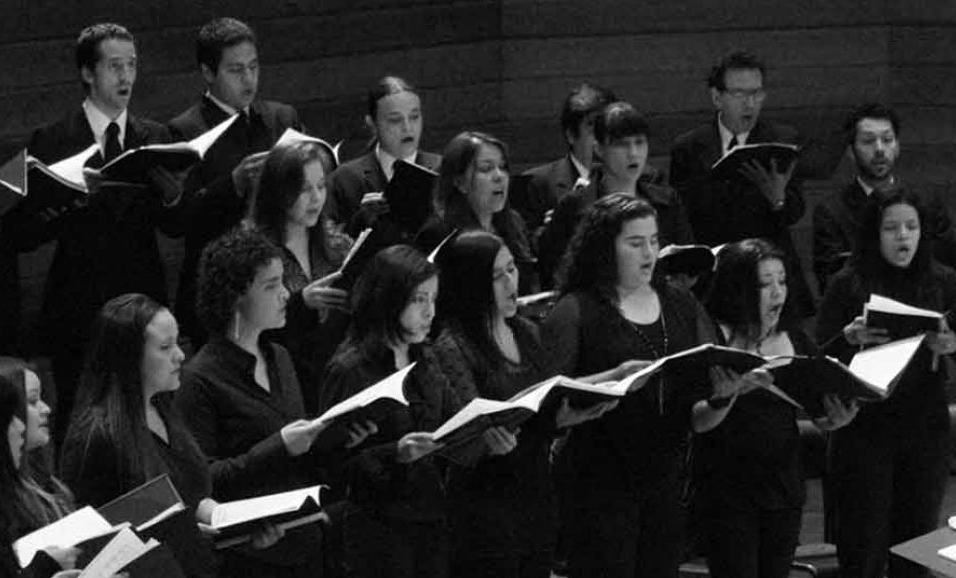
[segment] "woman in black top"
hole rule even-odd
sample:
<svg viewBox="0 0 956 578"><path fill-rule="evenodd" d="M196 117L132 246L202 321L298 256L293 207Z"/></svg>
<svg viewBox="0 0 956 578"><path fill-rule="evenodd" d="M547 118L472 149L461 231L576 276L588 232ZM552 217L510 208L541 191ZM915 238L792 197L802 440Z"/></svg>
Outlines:
<svg viewBox="0 0 956 578"><path fill-rule="evenodd" d="M285 327L267 332L290 351L295 367L307 413L311 414L317 407L322 371L345 335L349 319L344 310L348 295L344 290L331 286L340 276L333 274L341 264L352 243L350 238L337 230L325 216L327 175L335 166L334 156L322 146L314 142L300 142L274 147L265 159L256 192L250 204L250 221L281 250L284 282L289 293Z"/></svg>
<svg viewBox="0 0 956 578"><path fill-rule="evenodd" d="M774 378L764 370L754 371L750 380L736 380L733 372L715 368L711 370L718 393L714 398L695 403L693 421L696 436L694 444L695 503L711 576L718 578L779 578L788 576L798 538L805 494L800 459L800 444L796 408L768 390ZM717 326L719 343L765 356L814 355L817 349L807 335L789 319L787 276L784 253L764 240L750 239L726 245L721 251L706 306ZM828 414L816 421L823 430L839 429L856 415L857 405L844 406L836 396L828 395L822 402Z"/></svg>
<svg viewBox="0 0 956 578"><path fill-rule="evenodd" d="M447 145L443 154L435 199L436 212L419 234L415 244L429 253L454 231L482 230L498 235L508 247L520 272L520 291L521 295L538 292L539 286L536 265L525 224L521 216L508 205L509 177L509 164L507 148L503 142L488 134L477 132L463 132L454 137Z"/></svg>
<svg viewBox="0 0 956 578"><path fill-rule="evenodd" d="M15 508L20 520L15 535L23 535L59 520L74 510L74 498L69 489L49 471L47 453L50 440L51 408L43 401L41 382L34 368L20 358L0 357L0 376L8 379L21 389L25 402L25 413L24 456L19 469L22 484L17 488L22 508Z"/></svg>
<svg viewBox="0 0 956 578"><path fill-rule="evenodd" d="M305 420L305 410L293 365L286 348L260 338L264 330L282 328L289 294L283 282L283 267L279 249L253 228L238 228L207 246L202 255L198 285L197 311L210 335L210 340L183 369L183 386L175 401L209 463L213 496L220 501L242 499L306 487L324 481L323 467L334 461L334 457L314 450L313 443L325 424ZM321 533L315 524L293 530L273 548L257 553L230 550L223 560L223 574L231 576L314 576L322 571ZM359 427L349 443L357 443L369 432Z"/></svg>
<svg viewBox="0 0 956 578"><path fill-rule="evenodd" d="M653 379L639 391L625 397L615 411L572 430L555 463L555 475L562 501L562 526L565 530L572 577L676 577L683 549L684 512L680 502L679 471L687 444L692 404L711 392L705 374ZM713 340L711 322L691 294L653 278L659 248L656 212L652 206L628 193L617 193L598 199L586 213L571 243L560 278L560 300L543 325L544 341L557 361L557 371L565 375L617 380L663 356Z"/></svg>
<svg viewBox="0 0 956 578"><path fill-rule="evenodd" d="M883 576L886 571L888 547L935 529L947 481L950 423L944 386L946 376L938 357L956 352L956 337L945 322L938 333L930 333L903 373L891 397L884 402L864 406L852 424L833 434L830 449L830 471L837 520L836 541L842 574L866 577ZM866 326L862 311L864 303L875 293L915 306L950 314L956 306L956 272L932 260L930 244L920 228L927 220L918 196L903 190L895 190L878 197L867 208L856 253L849 264L832 279L821 304L817 328L818 339L829 342L828 353L848 362L858 348L887 341L886 331ZM922 569L895 556L889 560L889 576L927 576Z"/></svg>
<svg viewBox="0 0 956 578"><path fill-rule="evenodd" d="M484 433L489 455L473 465L452 467L449 476L448 496L452 538L452 575L456 577L546 577L550 575L555 537L555 516L552 486L549 474L548 451L557 429L596 418L614 404L601 404L585 409L572 409L565 400L555 419L539 417L525 423L517 433L498 427ZM553 365L540 341L536 326L516 314L519 276L514 257L502 239L485 231L469 231L459 236L439 253L442 289L439 299L439 315L445 328L434 346L442 368L463 403L479 397L495 400L507 400L527 387L554 376Z"/></svg>
<svg viewBox="0 0 956 578"><path fill-rule="evenodd" d="M215 576L216 566L211 541L201 536L195 520L208 523L212 507L210 479L204 457L172 405L171 393L179 387L179 373L184 356L177 343L178 326L170 311L143 294L125 294L110 300L100 311L95 322L75 408L62 449L61 468L63 479L74 492L78 503L99 507L159 475L168 474L188 509L187 521L176 528L191 534L188 539L171 541L169 545L183 570L188 576Z"/></svg>
<svg viewBox="0 0 956 578"><path fill-rule="evenodd" d="M22 535L21 526L31 506L22 500L25 489L19 470L24 457L27 411L22 389L8 377L0 374L0 429L5 435L5 441L0 448L0 502L3 506L0 510L0 571L4 577L20 578L74 578L80 573L73 569L79 551L74 548L47 547L37 553L26 568L21 569L11 544Z"/></svg>
<svg viewBox="0 0 956 578"><path fill-rule="evenodd" d="M594 123L595 151L602 163L593 170L590 181L559 200L551 220L545 227L539 242L539 262L543 285L550 286L583 214L594 201L609 194L621 192L631 193L650 204L656 210L659 229L660 245L694 243L694 236L680 198L673 189L652 183L644 176L649 150L648 125L645 117L629 103L621 101L608 104L596 117Z"/></svg>
<svg viewBox="0 0 956 578"><path fill-rule="evenodd" d="M413 247L399 244L378 253L356 286L353 303L354 317L348 338L330 364L323 394L323 408L329 407L413 363L417 364L405 381L405 392L410 406L397 408L379 423L379 433L371 444L345 466L349 499L344 520L346 563L355 577L447 577L448 554L443 469L434 457L422 457L436 449L429 432L435 430L458 409L457 399L439 368L427 340L434 318L438 287L438 269Z"/></svg>

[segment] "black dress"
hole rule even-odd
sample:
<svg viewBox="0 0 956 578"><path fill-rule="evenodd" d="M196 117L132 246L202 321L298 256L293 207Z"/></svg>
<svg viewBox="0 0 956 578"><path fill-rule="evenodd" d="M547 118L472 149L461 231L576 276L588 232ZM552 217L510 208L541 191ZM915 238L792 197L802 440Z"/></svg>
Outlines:
<svg viewBox="0 0 956 578"><path fill-rule="evenodd" d="M133 473L125 466L126 460L120 453L115 441L104 425L103 409L96 408L91 415L74 415L61 454L61 469L63 480L74 493L78 503L98 507L162 474L168 474L187 507L182 521L167 529L174 534L185 533L185 539L159 539L170 547L177 561L187 576L206 577L215 576L217 563L210 540L201 535L195 522L195 510L201 500L211 496L211 480L205 459L188 432L173 419L169 419L168 398L155 404L167 425L168 442L154 435L149 436L152 447L139 449L144 470Z"/></svg>
<svg viewBox="0 0 956 578"><path fill-rule="evenodd" d="M522 424L517 445L509 454L485 457L472 466L455 465L450 469L448 485L449 515L452 532L452 575L456 577L546 577L550 574L556 531L555 502L549 472L549 448L555 434L553 426L537 419ZM522 359L520 365L502 359L487 363L475 345L459 331L447 328L436 341L435 348L444 372L464 404L477 396L489 399L505 400L522 390L553 375L548 358L540 343L536 327L519 316L509 319Z"/></svg>
<svg viewBox="0 0 956 578"><path fill-rule="evenodd" d="M890 546L936 529L948 474L950 422L944 385L946 380L943 361L934 371L931 352L924 344L912 359L889 399L880 403L864 405L852 423L832 434L829 452L829 468L836 511L836 541L842 573L853 576L872 577L884 575ZM821 305L817 329L818 342L832 341L828 352L847 363L857 349L838 336L846 325L861 312L870 295L876 293L919 307L949 313L956 304L956 272L934 262L926 273L919 278L911 271L885 265L868 281L856 266L843 269L832 278ZM889 574L893 576L925 576L925 570L897 557L889 559Z"/></svg>
<svg viewBox="0 0 956 578"><path fill-rule="evenodd" d="M409 353L416 366L406 379L405 392L410 406L398 408L377 424L380 430L343 469L341 479L348 491L343 527L346 565L355 577L385 576L400 577L448 577L448 535L443 461L438 456L427 456L409 464L396 462L396 443L405 433L434 431L457 411L459 404L428 345L412 345ZM393 351L385 345L376 344L343 348L329 365L320 411L373 385L396 371Z"/></svg>
<svg viewBox="0 0 956 578"><path fill-rule="evenodd" d="M572 577L618 577L649 576L675 578L682 557L685 513L681 501L681 463L687 449L692 403L709 394L709 380L704 375L652 380L643 389L622 399L617 407L600 418L574 427L555 462L555 475L561 501L562 526L566 532L570 571ZM653 359L712 341L712 326L704 310L689 293L665 284L655 284L661 305L661 316L653 325L635 324L624 318L615 306L593 292L577 292L562 297L543 326L544 341L558 365L558 372L570 376L589 375L617 367L623 361L634 359Z"/></svg>
<svg viewBox="0 0 956 578"><path fill-rule="evenodd" d="M739 397L726 417L717 427L694 437L695 520L699 522L710 570L714 577L787 577L799 534L802 508L805 498L800 452L800 439L795 408L767 390L761 389ZM796 355L813 355L817 348L805 333L796 330L787 332Z"/></svg>

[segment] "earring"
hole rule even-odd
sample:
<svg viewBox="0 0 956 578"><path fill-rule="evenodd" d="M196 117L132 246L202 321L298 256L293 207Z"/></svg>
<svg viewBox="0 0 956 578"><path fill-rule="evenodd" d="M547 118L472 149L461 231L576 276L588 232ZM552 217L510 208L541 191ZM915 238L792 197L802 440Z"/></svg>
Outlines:
<svg viewBox="0 0 956 578"><path fill-rule="evenodd" d="M241 317L238 310L234 312L234 331L233 338L234 336L234 341L238 342L240 338L240 331Z"/></svg>

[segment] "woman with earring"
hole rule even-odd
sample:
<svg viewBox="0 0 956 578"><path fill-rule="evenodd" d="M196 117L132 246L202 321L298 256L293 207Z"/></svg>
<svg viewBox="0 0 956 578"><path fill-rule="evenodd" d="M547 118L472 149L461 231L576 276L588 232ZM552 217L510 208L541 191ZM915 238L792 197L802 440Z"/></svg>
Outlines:
<svg viewBox="0 0 956 578"><path fill-rule="evenodd" d="M681 502L681 467L686 450L693 402L711 394L706 374L651 379L642 389L625 397L617 407L602 418L572 429L555 463L555 477L561 498L561 513L569 560L569 573L573 578L650 576L675 578L683 552L684 511ZM629 193L616 193L600 198L587 210L571 243L559 279L560 299L542 327L543 340L562 374L602 380L618 380L661 357L713 340L711 323L702 308L688 292L653 278L659 247L658 215L652 206Z"/></svg>
<svg viewBox="0 0 956 578"><path fill-rule="evenodd" d="M211 338L183 369L183 386L175 400L200 448L207 455L212 481L212 496L220 501L243 499L315 485L324 481L323 469L337 461L332 452L345 448L313 448L313 443L326 424L307 421L299 385L289 353L283 346L261 339L263 331L284 326L289 293L283 281L281 250L255 229L241 226L209 245L202 254L198 284L197 311ZM229 551L223 560L223 572L229 576L284 577L310 576L322 571L321 533L315 524L293 530L273 548L257 553ZM375 431L373 426L356 428L348 443L353 446Z"/></svg>
<svg viewBox="0 0 956 578"><path fill-rule="evenodd" d="M327 193L327 175L334 167L334 159L326 149L314 142L299 142L273 148L266 157L255 193L250 204L250 221L281 250L285 286L289 292L286 324L283 328L269 331L269 335L287 348L292 357L300 384L307 414L312 414L317 408L322 371L344 336L348 325L348 316L345 311L348 292L331 285L340 277L335 274L352 244L351 239L337 230L325 216Z"/></svg>
<svg viewBox="0 0 956 578"><path fill-rule="evenodd" d="M372 578L385 575L397 578L440 578L448 576L448 546L443 461L427 455L438 448L430 434L455 413L459 404L428 343L439 289L438 269L414 248L401 244L378 252L353 291L353 319L347 342L343 343L330 365L326 376L323 407L328 407L359 392L412 363L417 364L405 380L405 393L410 405L394 410L380 423L377 441L362 449L344 468L348 495L343 527L346 564L353 576Z"/></svg>
<svg viewBox="0 0 956 578"><path fill-rule="evenodd" d="M747 386L732 390L733 373L715 367L710 370L716 387L728 395L695 403L693 417L695 440L694 465L695 511L711 575L717 578L782 578L788 576L799 535L804 492L796 408L767 389ZM765 356L816 355L817 347L790 317L785 254L765 240L749 239L729 244L720 251L706 306L718 328L718 343ZM823 398L826 415L815 421L825 431L835 430L849 423L859 410L854 402L845 406L836 395Z"/></svg>
<svg viewBox="0 0 956 578"><path fill-rule="evenodd" d="M862 307L874 293L911 305L947 314L939 332L931 332L904 371L892 395L883 402L862 407L854 422L833 434L829 450L829 469L837 520L836 541L842 574L866 577L926 576L924 569L887 553L890 546L936 529L949 472L950 424L945 387L947 379L940 356L956 353L956 338L947 321L956 305L956 272L934 260L923 225L927 218L918 195L904 189L894 189L872 199L864 215L857 250L847 266L833 277L822 300L817 325L818 340L828 344L827 352L847 363L858 349L889 341L885 330L867 326Z"/></svg>
<svg viewBox="0 0 956 578"><path fill-rule="evenodd" d="M473 577L547 578L551 571L556 530L553 491L549 473L549 449L559 430L600 416L614 404L601 404L576 410L565 400L554 417L538 417L524 423L518 432L499 427L485 431L486 454L473 465L452 467L449 473L448 494L452 547L452 577ZM437 306L444 328L434 348L446 376L464 404L477 397L504 401L530 386L555 375L551 360L541 343L535 324L517 315L519 274L515 259L504 240L486 231L476 230L460 234L438 254L442 288Z"/></svg>
<svg viewBox="0 0 956 578"><path fill-rule="evenodd" d="M435 199L436 213L419 233L416 243L423 251L430 252L455 231L482 230L499 236L508 247L520 272L520 294L536 293L539 287L536 264L525 225L519 214L508 206L509 176L508 152L504 143L490 135L478 132L463 132L452 139L446 147L442 159Z"/></svg>
<svg viewBox="0 0 956 578"><path fill-rule="evenodd" d="M336 222L346 226L346 231L355 238L364 228L374 226L388 230L382 235L391 243L410 242L418 231L405 231L388 219L389 206L383 195L386 186L393 176L395 162L399 160L420 165L436 171L441 160L438 155L419 150L423 121L421 99L415 88L404 79L394 76L384 76L368 92L365 122L373 134L371 150L357 158L342 164L331 176L330 192L332 204L330 217Z"/></svg>

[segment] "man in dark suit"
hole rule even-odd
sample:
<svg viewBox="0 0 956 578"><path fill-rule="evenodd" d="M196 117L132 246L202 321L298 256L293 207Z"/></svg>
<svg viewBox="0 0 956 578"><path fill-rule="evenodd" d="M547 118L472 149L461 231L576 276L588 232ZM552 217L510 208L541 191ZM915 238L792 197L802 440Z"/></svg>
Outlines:
<svg viewBox="0 0 956 578"><path fill-rule="evenodd" d="M218 18L200 27L197 40L197 60L207 88L201 100L168 123L173 135L181 139L193 139L237 113L241 116L211 147L202 161L190 171L184 188L190 195L185 242L185 252L176 300L176 315L183 331L197 348L206 339L195 313L195 283L199 259L204 246L240 222L246 211L246 195L257 178L264 156L287 128L302 130L295 108L278 102L257 100L259 67L256 38L252 28L234 18Z"/></svg>
<svg viewBox="0 0 956 578"><path fill-rule="evenodd" d="M27 251L55 238L58 242L46 284L41 316L41 335L52 361L58 397L54 436L60 442L65 432L91 324L99 308L110 298L129 292L144 293L164 304L167 300L165 278L155 235L157 226L170 235L181 234L181 186L169 172L154 166L145 177L146 186L106 186L93 170L86 175L90 191L87 200L40 214L17 213L16 218L6 220L6 233L16 236L19 249ZM119 155L125 149L169 141L170 135L163 125L133 116L127 109L136 78L137 50L131 33L120 25L102 22L81 31L76 46L76 62L87 98L60 121L34 131L28 146L29 153L47 164L78 154L96 143L99 149L89 164L97 167ZM30 194L44 194L34 189Z"/></svg>
<svg viewBox="0 0 956 578"><path fill-rule="evenodd" d="M364 228L376 223L389 210L383 193L393 174L394 163L398 160L414 163L436 171L441 161L440 156L419 150L423 119L420 99L414 88L403 79L386 75L368 94L368 111L364 121L376 137L374 147L362 156L344 163L331 173L329 189L331 202L328 211L332 220L345 226L348 233L354 237ZM381 225L383 237L395 242L410 242L418 231L403 231L390 223Z"/></svg>
<svg viewBox="0 0 956 578"><path fill-rule="evenodd" d="M788 267L792 302L799 317L812 315L814 307L788 228L800 219L805 209L800 183L793 177L796 162L787 167L764 166L756 162L746 165L736 178L719 180L711 176L711 165L732 148L748 143L771 142L797 143L798 135L793 128L761 120L760 113L766 97L764 86L765 67L753 54L735 50L722 59L712 70L708 80L711 99L717 111L713 120L677 138L671 152L670 183L681 196L697 242L712 246L754 237L767 239L781 248L789 257Z"/></svg>
<svg viewBox="0 0 956 578"><path fill-rule="evenodd" d="M571 90L565 99L560 116L561 129L568 151L566 155L552 162L532 168L524 173L531 178L522 199L511 194L511 204L521 215L535 240L539 237L547 213L556 207L559 200L574 189L577 183L586 186L589 182L595 147L594 124L596 116L603 108L616 100L612 92L604 88L587 83L583 83Z"/></svg>
<svg viewBox="0 0 956 578"><path fill-rule="evenodd" d="M855 108L848 116L843 127L848 153L854 163L857 175L843 189L829 196L815 208L813 215L814 269L822 293L831 276L839 270L847 259L857 248L859 232L868 201L875 196L885 193L900 185L894 170L900 151L900 120L895 110L877 103L868 103ZM948 209L940 199L921 194L929 223L921 223L921 231L933 244L935 258L950 266L956 265L956 237Z"/></svg>

